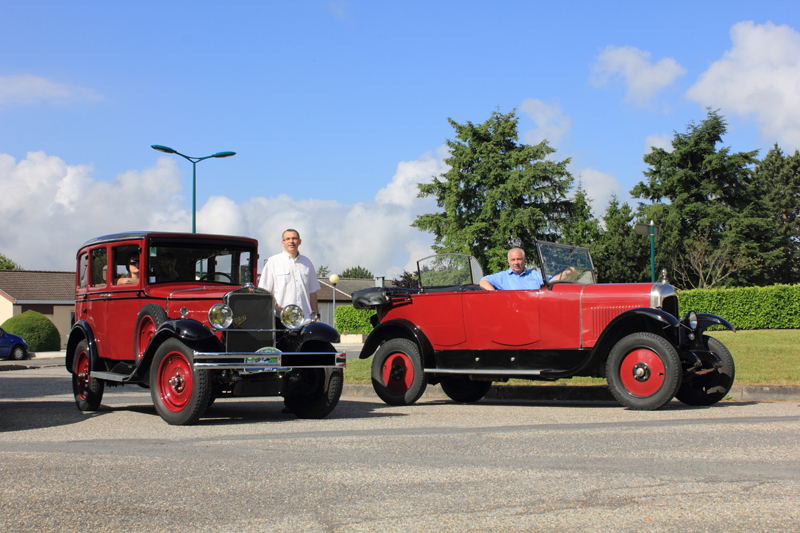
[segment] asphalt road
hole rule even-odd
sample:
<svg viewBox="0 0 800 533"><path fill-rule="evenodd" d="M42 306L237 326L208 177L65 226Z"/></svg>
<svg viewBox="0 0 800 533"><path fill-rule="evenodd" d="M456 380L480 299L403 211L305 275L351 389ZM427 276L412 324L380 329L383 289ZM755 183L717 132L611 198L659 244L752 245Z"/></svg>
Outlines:
<svg viewBox="0 0 800 533"><path fill-rule="evenodd" d="M197 427L169 427L154 413L147 390L128 387L107 389L101 409L95 414L81 414L73 404L69 374L59 367L0 372L0 531L248 532L253 531L331 532L418 531L800 531L800 405L796 402L723 402L710 408L691 408L675 402L656 412L633 412L611 402L548 402L493 400L462 406L440 399L426 399L411 407L388 407L373 397L344 397L329 419L307 422L283 413L281 400L219 400Z"/></svg>

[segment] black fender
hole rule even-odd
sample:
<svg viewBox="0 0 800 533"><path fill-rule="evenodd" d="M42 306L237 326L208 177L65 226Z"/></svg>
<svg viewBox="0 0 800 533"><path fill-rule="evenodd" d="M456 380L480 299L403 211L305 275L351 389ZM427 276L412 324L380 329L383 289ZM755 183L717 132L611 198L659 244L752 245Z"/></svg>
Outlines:
<svg viewBox="0 0 800 533"><path fill-rule="evenodd" d="M311 322L302 326L296 330L286 330L277 340L276 347L280 350L286 352L293 352L300 351L303 344L309 341L320 341L333 344L339 342L340 337L338 331L328 324L323 322Z"/></svg>
<svg viewBox="0 0 800 533"><path fill-rule="evenodd" d="M725 319L716 315L708 313L696 313L697 317L697 323L696 334L700 335L709 327L715 325L720 325L725 327L732 331L736 331L734 327Z"/></svg>
<svg viewBox="0 0 800 533"><path fill-rule="evenodd" d="M92 328L86 320L80 320L74 324L70 332L65 353L65 366L68 372L72 373L75 351L78 343L83 340L86 340L88 348L90 362L90 370L97 370L102 371L106 369L99 366L99 356L95 339Z"/></svg>
<svg viewBox="0 0 800 533"><path fill-rule="evenodd" d="M604 363L612 347L624 336L639 331L648 331L661 335L678 349L677 331L680 321L673 315L659 308L644 307L627 310L616 317L607 325L598 339L589 356L580 366L563 373L564 376L573 375L584 372L588 369L599 367L604 373ZM635 327L629 327L632 322Z"/></svg>
<svg viewBox="0 0 800 533"><path fill-rule="evenodd" d="M369 335L360 353L360 358L363 359L370 357L378 348L383 341L393 338L405 338L416 343L424 360L426 356L433 352L432 345L422 330L413 323L405 319L398 319L380 323Z"/></svg>
<svg viewBox="0 0 800 533"><path fill-rule="evenodd" d="M156 351L163 342L170 338L178 338L191 349L199 351L210 351L221 352L226 351L212 330L196 320L180 318L168 320L159 327L145 350L139 363L129 379L130 381L144 380Z"/></svg>

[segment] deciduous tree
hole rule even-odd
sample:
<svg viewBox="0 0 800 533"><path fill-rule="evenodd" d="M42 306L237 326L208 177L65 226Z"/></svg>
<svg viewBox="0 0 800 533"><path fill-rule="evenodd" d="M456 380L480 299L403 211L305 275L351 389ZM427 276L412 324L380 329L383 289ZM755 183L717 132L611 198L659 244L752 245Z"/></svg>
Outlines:
<svg viewBox="0 0 800 533"><path fill-rule="evenodd" d="M21 266L16 263L2 254L0 254L0 270L24 270Z"/></svg>
<svg viewBox="0 0 800 533"><path fill-rule="evenodd" d="M374 279L373 274L368 270L360 266L356 266L344 270L339 276L344 279Z"/></svg>

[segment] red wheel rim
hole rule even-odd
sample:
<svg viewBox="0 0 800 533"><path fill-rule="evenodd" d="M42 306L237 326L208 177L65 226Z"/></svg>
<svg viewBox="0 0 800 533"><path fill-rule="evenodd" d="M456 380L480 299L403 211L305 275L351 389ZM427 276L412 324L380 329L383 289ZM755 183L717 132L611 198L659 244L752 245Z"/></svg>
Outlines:
<svg viewBox="0 0 800 533"><path fill-rule="evenodd" d="M637 349L626 355L620 366L620 378L623 385L629 393L635 396L644 397L650 396L658 392L665 380L665 369L663 361L658 354L648 349Z"/></svg>
<svg viewBox="0 0 800 533"><path fill-rule="evenodd" d="M136 353L137 360L141 358L145 350L153 336L156 330L155 325L151 317L147 316L143 316L139 326L139 331L137 336Z"/></svg>
<svg viewBox="0 0 800 533"><path fill-rule="evenodd" d="M76 365L76 371L75 378L77 386L77 395L82 400L86 400L89 387L89 360L88 355L84 350L78 354L78 359Z"/></svg>
<svg viewBox="0 0 800 533"><path fill-rule="evenodd" d="M193 377L191 365L185 356L179 352L170 352L164 358L158 368L158 392L165 407L172 412L180 412L186 407L191 398L193 387Z"/></svg>
<svg viewBox="0 0 800 533"><path fill-rule="evenodd" d="M392 354L387 357L383 365L382 372L383 381L389 391L396 394L404 394L410 387L414 378L414 371L412 363L410 359L406 354L398 352Z"/></svg>

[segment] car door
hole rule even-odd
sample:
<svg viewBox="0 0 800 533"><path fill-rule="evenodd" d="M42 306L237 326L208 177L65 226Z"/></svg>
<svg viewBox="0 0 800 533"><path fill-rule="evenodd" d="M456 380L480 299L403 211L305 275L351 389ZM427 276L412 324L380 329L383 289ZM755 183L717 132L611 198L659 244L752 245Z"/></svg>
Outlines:
<svg viewBox="0 0 800 533"><path fill-rule="evenodd" d="M8 336L5 331L0 328L0 357L5 357L10 355L10 341Z"/></svg>
<svg viewBox="0 0 800 533"><path fill-rule="evenodd" d="M469 337L469 349L486 350L509 348L535 348L541 338L539 304L539 290L514 290L512 291L470 291L463 293L464 311L465 321Z"/></svg>

